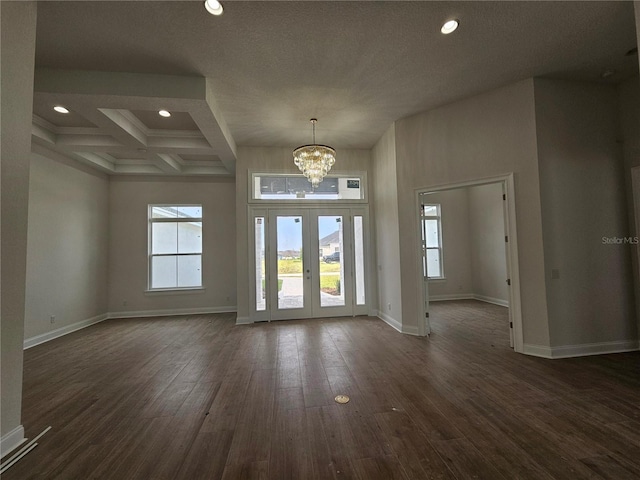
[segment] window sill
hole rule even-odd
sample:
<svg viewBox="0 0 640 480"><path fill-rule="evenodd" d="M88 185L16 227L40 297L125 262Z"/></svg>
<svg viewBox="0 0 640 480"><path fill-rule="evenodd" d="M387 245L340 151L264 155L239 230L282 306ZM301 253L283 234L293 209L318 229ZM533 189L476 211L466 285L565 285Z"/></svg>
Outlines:
<svg viewBox="0 0 640 480"><path fill-rule="evenodd" d="M159 295L173 295L194 294L203 293L206 289L203 287L194 287L192 288L178 288L156 289L151 289L145 290L144 294L152 296Z"/></svg>
<svg viewBox="0 0 640 480"><path fill-rule="evenodd" d="M435 277L433 278L429 278L428 281L431 282L442 282L446 281L446 277Z"/></svg>

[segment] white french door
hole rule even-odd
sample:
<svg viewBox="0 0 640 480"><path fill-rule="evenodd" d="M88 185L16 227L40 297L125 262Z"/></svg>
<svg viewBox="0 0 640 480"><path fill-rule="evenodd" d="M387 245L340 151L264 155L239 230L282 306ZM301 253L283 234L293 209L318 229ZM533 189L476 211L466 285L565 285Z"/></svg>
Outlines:
<svg viewBox="0 0 640 480"><path fill-rule="evenodd" d="M293 319L358 315L368 313L366 287L366 251L368 247L366 240L367 217L365 208L275 208L271 209L253 209L250 216L253 229L253 241L251 265L252 289L251 301L252 305L251 314L253 321Z"/></svg>

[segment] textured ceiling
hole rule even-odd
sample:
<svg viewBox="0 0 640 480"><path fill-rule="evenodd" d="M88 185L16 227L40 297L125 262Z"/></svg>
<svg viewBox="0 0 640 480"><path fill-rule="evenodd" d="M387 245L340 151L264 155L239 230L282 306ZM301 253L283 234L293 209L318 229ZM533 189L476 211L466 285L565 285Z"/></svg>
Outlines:
<svg viewBox="0 0 640 480"><path fill-rule="evenodd" d="M295 146L310 141L309 117L318 117L317 141L339 148L371 148L394 120L531 76L552 76L598 81L607 68L617 72L606 81L615 82L638 74L637 56L624 56L627 51L637 46L633 2L413 2L227 1L221 18L206 14L201 1L165 2L46 2L38 4L36 66L53 68L198 76L206 77L221 118L237 145L270 146ZM452 17L460 20L460 29L447 37L438 32L442 23Z"/></svg>

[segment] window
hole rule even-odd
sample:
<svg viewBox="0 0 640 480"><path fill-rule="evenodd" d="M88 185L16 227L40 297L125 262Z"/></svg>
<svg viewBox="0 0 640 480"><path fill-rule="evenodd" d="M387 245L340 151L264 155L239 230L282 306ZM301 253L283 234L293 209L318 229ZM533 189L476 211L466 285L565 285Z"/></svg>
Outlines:
<svg viewBox="0 0 640 480"><path fill-rule="evenodd" d="M340 175L328 175L316 188L312 187L310 182L302 175L266 174L254 173L251 177L251 201L347 201L362 202L365 198L364 186L366 182L366 178L364 174L352 176Z"/></svg>
<svg viewBox="0 0 640 480"><path fill-rule="evenodd" d="M424 252L423 261L423 266L424 274L430 279L437 279L444 278L443 264L442 259L443 257L442 248L441 221L440 204L427 204L422 206L422 236Z"/></svg>
<svg viewBox="0 0 640 480"><path fill-rule="evenodd" d="M202 286L202 205L149 205L149 289L167 289L196 288Z"/></svg>

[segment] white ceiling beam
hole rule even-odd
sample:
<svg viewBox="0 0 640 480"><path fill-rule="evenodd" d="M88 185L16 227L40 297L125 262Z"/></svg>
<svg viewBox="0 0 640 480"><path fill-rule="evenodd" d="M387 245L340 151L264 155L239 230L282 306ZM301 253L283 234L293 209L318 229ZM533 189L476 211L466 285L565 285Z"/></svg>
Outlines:
<svg viewBox="0 0 640 480"><path fill-rule="evenodd" d="M57 139L55 134L50 131L42 126L34 122L32 125L32 129L31 133L33 138L39 139L46 144L55 145Z"/></svg>
<svg viewBox="0 0 640 480"><path fill-rule="evenodd" d="M56 146L61 149L68 151L72 151L78 147L98 148L106 148L122 146L122 144L112 137L108 135L84 135L68 134L66 135L58 135L57 137ZM80 150L85 150L84 148Z"/></svg>
<svg viewBox="0 0 640 480"><path fill-rule="evenodd" d="M160 153L155 155L155 165L163 171L163 172L176 174L182 173L183 170L181 165L177 159L171 154Z"/></svg>
<svg viewBox="0 0 640 480"><path fill-rule="evenodd" d="M177 155L204 155L218 157L224 167L222 172L220 165L191 165L204 174L235 174L236 144L215 101L211 84L203 77L192 77L164 75L133 74L117 72L73 71L43 68L38 68L35 73L34 96L40 104L53 103L64 105L97 127L93 128L54 127L55 150L62 154L84 154L83 160L88 162L86 154L93 153L100 157L100 152L131 154L132 161L141 165L141 170L147 170L142 159L138 160L134 152L145 151L159 173L176 174L186 174L185 165ZM189 113L200 131L174 131L149 129L131 111L156 111L161 108L171 111ZM38 130L37 134L50 142L53 138ZM120 165L116 160L115 166L118 174Z"/></svg>
<svg viewBox="0 0 640 480"><path fill-rule="evenodd" d="M110 132L115 137L123 143L130 145L135 148L139 148L146 147L147 143L147 138L146 134L137 122L132 121L130 112L123 110L109 109L99 108L98 110L119 128L119 132Z"/></svg>
<svg viewBox="0 0 640 480"><path fill-rule="evenodd" d="M116 171L116 167L113 162L111 162L99 155L89 152L73 152L76 156L81 158L92 165L97 167L100 169L109 173L113 173Z"/></svg>

